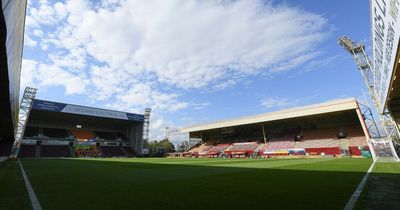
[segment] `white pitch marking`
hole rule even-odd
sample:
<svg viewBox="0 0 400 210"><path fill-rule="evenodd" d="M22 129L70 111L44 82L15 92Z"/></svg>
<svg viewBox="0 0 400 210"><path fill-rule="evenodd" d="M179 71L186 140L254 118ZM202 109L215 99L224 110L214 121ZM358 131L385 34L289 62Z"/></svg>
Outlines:
<svg viewBox="0 0 400 210"><path fill-rule="evenodd" d="M33 210L42 210L42 208L38 199L34 191L26 174L23 167L21 162L18 160L21 170L25 184L26 188L28 192L29 196L32 206Z"/></svg>
<svg viewBox="0 0 400 210"><path fill-rule="evenodd" d="M368 177L372 170L375 164L375 160L371 165L370 167L359 184L356 189L352 195L344 208L344 210L353 210L356 203L364 188L367 181Z"/></svg>

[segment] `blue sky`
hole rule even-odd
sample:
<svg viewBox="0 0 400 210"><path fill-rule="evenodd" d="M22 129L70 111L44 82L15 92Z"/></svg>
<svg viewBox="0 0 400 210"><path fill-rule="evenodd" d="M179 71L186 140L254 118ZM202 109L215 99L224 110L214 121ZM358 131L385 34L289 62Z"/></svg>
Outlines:
<svg viewBox="0 0 400 210"><path fill-rule="evenodd" d="M28 0L25 43L21 85L22 90L27 84L40 88L36 98L124 111L142 113L145 107L151 107L154 111L151 120L151 139L161 138L166 127L184 127L189 125L295 107L342 98L355 97L362 99L363 82L352 58L337 43L337 38L345 34L356 40L365 42L370 55L370 31L369 0L336 0L326 1L304 0L270 1L253 0L249 1L181 1L177 0L163 1L112 0L96 1L67 0L62 2L46 0L34 1Z"/></svg>

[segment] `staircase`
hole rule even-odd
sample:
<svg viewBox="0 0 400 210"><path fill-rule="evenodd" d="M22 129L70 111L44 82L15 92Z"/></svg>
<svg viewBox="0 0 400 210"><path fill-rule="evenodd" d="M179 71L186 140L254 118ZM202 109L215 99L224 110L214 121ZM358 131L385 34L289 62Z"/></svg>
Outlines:
<svg viewBox="0 0 400 210"><path fill-rule="evenodd" d="M232 150L231 149L233 146L233 144L232 144L229 146L224 150L223 151L227 150L226 151Z"/></svg>
<svg viewBox="0 0 400 210"><path fill-rule="evenodd" d="M126 151L124 147L121 146L120 149L122 150L126 157L127 156L128 158L129 155L127 151Z"/></svg>
<svg viewBox="0 0 400 210"><path fill-rule="evenodd" d="M69 150L71 155L71 157L76 157L76 155L75 150L73 146L69 146Z"/></svg>
<svg viewBox="0 0 400 210"><path fill-rule="evenodd" d="M37 158L41 157L41 145L37 145L35 148L35 157Z"/></svg>

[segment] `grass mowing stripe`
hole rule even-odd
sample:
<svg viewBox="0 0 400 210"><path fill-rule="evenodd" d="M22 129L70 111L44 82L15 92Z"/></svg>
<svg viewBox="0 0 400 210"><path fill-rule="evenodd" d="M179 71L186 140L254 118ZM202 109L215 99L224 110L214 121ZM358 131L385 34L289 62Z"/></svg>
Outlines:
<svg viewBox="0 0 400 210"><path fill-rule="evenodd" d="M26 159L22 161L44 209L55 209L59 210L70 209L158 209L162 208L175 209L225 209L229 208L236 209L342 209L367 169L371 161L367 159L322 159L316 160L310 159L298 160L254 160L244 159L240 160L208 159L199 160L195 159L134 159Z"/></svg>
<svg viewBox="0 0 400 210"><path fill-rule="evenodd" d="M31 185L28 177L25 172L21 162L18 160L19 165L20 167L27 191L30 199L33 210L42 210L42 208L38 199Z"/></svg>
<svg viewBox="0 0 400 210"><path fill-rule="evenodd" d="M344 208L344 210L353 210L355 206L357 201L363 190L367 181L368 177L372 170L375 164L375 162L373 162L368 170L365 174L363 178L359 184L349 200Z"/></svg>
<svg viewBox="0 0 400 210"><path fill-rule="evenodd" d="M144 159L137 159L133 162L139 162L148 164L149 163L168 165L196 165L213 166L217 166L224 167L222 166L237 167L260 168L269 168L277 166L278 167L288 165L293 165L307 163L312 163L336 160L331 158L307 159L300 159L296 158L290 159L180 159L154 158L150 158L149 161L143 161ZM121 162L127 162L126 159L115 159L108 158L104 159L80 159L83 160L108 161L111 161L116 163ZM263 165L262 162L269 163Z"/></svg>
<svg viewBox="0 0 400 210"><path fill-rule="evenodd" d="M362 193L354 209L370 210L377 209L399 209L400 187L400 162L377 162L374 167L368 179L365 189Z"/></svg>
<svg viewBox="0 0 400 210"><path fill-rule="evenodd" d="M16 160L9 160L0 164L0 209L9 210L28 210L32 209L30 204L29 197L26 191L21 173Z"/></svg>

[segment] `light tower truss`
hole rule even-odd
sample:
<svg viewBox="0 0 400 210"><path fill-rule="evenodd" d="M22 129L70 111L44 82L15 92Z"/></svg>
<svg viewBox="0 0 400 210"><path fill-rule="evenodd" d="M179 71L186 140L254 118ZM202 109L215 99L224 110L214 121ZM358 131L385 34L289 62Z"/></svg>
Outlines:
<svg viewBox="0 0 400 210"><path fill-rule="evenodd" d="M24 91L23 97L22 97L20 105L18 119L18 123L17 128L15 134L15 140L13 145L12 154L11 156L16 158L17 157L18 157L19 150L24 134L25 130L29 117L32 106L37 92L37 88L27 87L26 87Z"/></svg>
<svg viewBox="0 0 400 210"><path fill-rule="evenodd" d="M180 134L180 130L179 129L175 129L168 127L166 127L165 139L172 140L170 139L171 137L172 136Z"/></svg>
<svg viewBox="0 0 400 210"><path fill-rule="evenodd" d="M374 138L379 138L383 144L387 144L391 151L394 158L399 160L393 145L393 141L394 142L398 143L400 138L400 134L398 126L395 123L392 117L385 106L385 109L381 109L374 91L374 75L372 67L369 59L365 51L365 45L362 43L357 43L353 41L347 36L343 36L338 39L338 44L342 46L346 51L352 55L362 75L364 81L367 88L372 101L375 107L379 110L384 110L383 114L378 112L381 123L386 135L384 136L378 132L379 136Z"/></svg>
<svg viewBox="0 0 400 210"><path fill-rule="evenodd" d="M191 149L200 142L200 140L198 141L193 142L193 141L194 140L189 138L189 133L183 132L179 129L177 129L169 127L165 127L165 139L167 139L172 142L179 142L183 144L185 142L187 142L188 143L183 145L185 145L184 151L187 151Z"/></svg>
<svg viewBox="0 0 400 210"><path fill-rule="evenodd" d="M358 102L362 116L370 136L373 139L381 138L382 136L380 131L375 121L371 110L370 107L359 102Z"/></svg>
<svg viewBox="0 0 400 210"><path fill-rule="evenodd" d="M143 128L142 141L137 141L136 144L136 149L141 153L143 153L143 147L144 145L148 145L149 137L149 128L150 122L151 108L146 108L144 111L144 117Z"/></svg>

